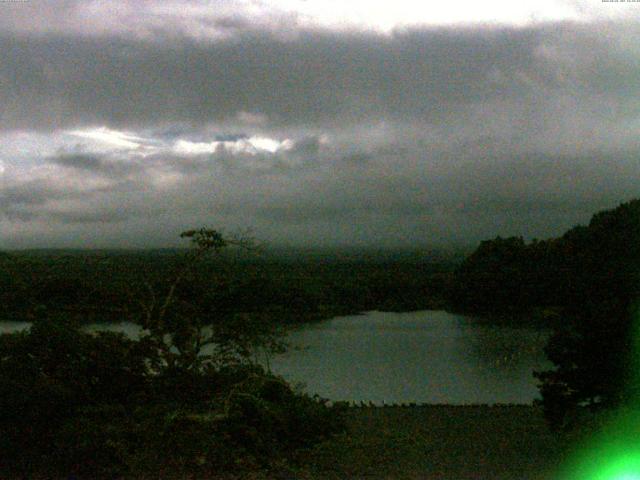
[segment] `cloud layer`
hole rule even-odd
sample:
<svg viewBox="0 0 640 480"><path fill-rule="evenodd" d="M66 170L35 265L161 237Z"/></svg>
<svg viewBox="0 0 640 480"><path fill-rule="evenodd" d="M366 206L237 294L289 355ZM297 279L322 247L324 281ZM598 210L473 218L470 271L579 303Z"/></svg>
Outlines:
<svg viewBox="0 0 640 480"><path fill-rule="evenodd" d="M219 2L216 16L205 13L202 4L167 3L162 12L145 2L121 2L97 32L89 27L101 11L98 3L46 2L31 24L18 4L0 22L0 165L0 246L152 246L173 244L180 230L204 224L230 229L252 226L257 236L273 242L309 245L465 245L496 234L546 238L587 219L594 211L640 195L640 95L640 24L628 14L597 21L585 14L577 20L510 25L417 26L390 31L327 27L302 10L270 7L264 21L250 16L252 2ZM187 34L184 25L203 23L200 35ZM124 21L141 8L147 8L144 18ZM293 22L285 32L274 27L288 18ZM554 3L580 12L580 3Z"/></svg>

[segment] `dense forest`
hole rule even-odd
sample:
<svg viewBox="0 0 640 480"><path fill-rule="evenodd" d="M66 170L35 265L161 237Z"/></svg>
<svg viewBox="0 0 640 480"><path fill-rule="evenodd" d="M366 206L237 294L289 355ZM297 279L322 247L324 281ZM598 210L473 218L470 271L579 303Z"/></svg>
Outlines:
<svg viewBox="0 0 640 480"><path fill-rule="evenodd" d="M249 252L237 249L213 258L203 258L192 273L193 281L180 284L177 293L186 303L197 304L220 316L242 313L260 312L279 322L294 323L371 310L402 311L443 308L453 271L463 256L459 253L437 253L374 251L368 253L313 250L309 251L273 249ZM0 320L27 320L35 318L42 311L76 317L80 322L133 320L140 314L140 300L166 287L182 264L186 251L181 249L143 251L21 251L0 257Z"/></svg>
<svg viewBox="0 0 640 480"><path fill-rule="evenodd" d="M582 407L594 409L632 403L639 394L638 354L634 347L637 341L637 308L640 295L640 199L621 204L617 208L596 213L587 226L576 226L557 239L525 243L521 237L501 238L485 241L457 268L449 297L451 307L462 311L485 314L504 315L512 322L535 321L553 327L554 333L546 349L547 356L556 366L549 372L537 372L547 416L554 426L563 424Z"/></svg>
<svg viewBox="0 0 640 480"><path fill-rule="evenodd" d="M576 226L560 237L547 240L534 240L527 244L522 237L497 238L481 242L476 250L464 260L456 270L449 294L449 307L456 310L479 314L522 314L538 309L556 310L581 304L590 299L599 301L602 295L634 294L633 286L637 284L639 273L637 269L639 230L640 200L634 200L616 208L595 214L587 226Z"/></svg>

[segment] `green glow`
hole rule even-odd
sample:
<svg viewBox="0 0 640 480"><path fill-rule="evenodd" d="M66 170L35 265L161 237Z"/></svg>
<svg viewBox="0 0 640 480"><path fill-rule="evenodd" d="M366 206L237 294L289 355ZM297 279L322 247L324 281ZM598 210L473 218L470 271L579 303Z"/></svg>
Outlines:
<svg viewBox="0 0 640 480"><path fill-rule="evenodd" d="M562 480L640 480L640 400L638 396L640 392L640 322L636 313L635 326L636 334L634 340L634 358L629 359L630 375L628 387L628 394L635 399L634 405L625 408L613 413L607 418L602 420L597 434L579 444L575 449L575 453L564 466L558 478Z"/></svg>
<svg viewBox="0 0 640 480"><path fill-rule="evenodd" d="M614 452L611 456L603 455L590 461L583 462L575 471L563 477L569 480L640 480L640 452L634 452L633 454L623 453L615 454Z"/></svg>
<svg viewBox="0 0 640 480"><path fill-rule="evenodd" d="M600 433L578 447L577 453L571 461L565 466L563 474L559 478L566 480L640 480L640 411L631 411L619 414L607 423Z"/></svg>

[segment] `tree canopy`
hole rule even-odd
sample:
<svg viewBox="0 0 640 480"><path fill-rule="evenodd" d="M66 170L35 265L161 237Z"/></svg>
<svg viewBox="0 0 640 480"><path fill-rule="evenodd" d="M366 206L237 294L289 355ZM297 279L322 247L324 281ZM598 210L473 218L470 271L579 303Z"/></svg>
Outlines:
<svg viewBox="0 0 640 480"><path fill-rule="evenodd" d="M543 403L550 418L560 424L567 413L581 406L597 407L610 407L637 400L639 391L637 382L640 377L637 343L638 315L638 300L640 292L640 200L635 200L595 215L587 227L577 227L566 233L559 241L565 267L570 274L563 304L562 322L557 326L547 348L547 354L556 367L552 371L539 373Z"/></svg>
<svg viewBox="0 0 640 480"><path fill-rule="evenodd" d="M327 401L294 391L283 379L266 370L256 360L256 349L271 351L282 348L272 322L260 315L221 315L206 302L196 302L188 286L197 284L202 292L215 296L216 283L203 285L197 271L207 257L220 255L222 250L233 245L248 248L250 240L228 238L214 230L204 228L186 232L181 236L191 240L192 248L185 253L165 282L130 287L133 295L139 295L138 308L130 310L131 319L139 323L143 333L135 340L114 332L87 333L69 316L52 314L47 308L39 309L30 330L0 335L0 478L56 478L74 474L89 478L112 478L124 475L128 478L212 478L221 473L269 468L287 459L293 453L343 429L342 405L328 406Z"/></svg>
<svg viewBox="0 0 640 480"><path fill-rule="evenodd" d="M639 391L638 385L640 362L636 359L640 353L635 347L637 340L637 308L640 291L640 200L632 200L613 209L596 213L587 226L575 226L559 238L525 243L521 237L499 238L483 242L457 269L450 300L455 308L474 313L529 312L534 309L553 308L554 315L549 315L554 332L547 347L547 355L555 367L551 370L538 373L544 408L553 425L561 425L572 410L586 406L594 408L615 405L633 399Z"/></svg>

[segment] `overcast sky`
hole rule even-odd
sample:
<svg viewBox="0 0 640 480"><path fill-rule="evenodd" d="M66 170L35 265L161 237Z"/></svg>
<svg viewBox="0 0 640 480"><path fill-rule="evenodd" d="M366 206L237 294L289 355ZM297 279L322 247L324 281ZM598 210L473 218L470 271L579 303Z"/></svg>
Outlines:
<svg viewBox="0 0 640 480"><path fill-rule="evenodd" d="M175 245L180 231L203 225L233 231L250 227L256 237L275 244L381 246L442 246L473 243L496 235L547 238L588 220L593 212L640 196L640 3L593 0L480 1L266 0L159 1L143 0L31 0L0 3L0 247L134 247Z"/></svg>

